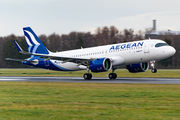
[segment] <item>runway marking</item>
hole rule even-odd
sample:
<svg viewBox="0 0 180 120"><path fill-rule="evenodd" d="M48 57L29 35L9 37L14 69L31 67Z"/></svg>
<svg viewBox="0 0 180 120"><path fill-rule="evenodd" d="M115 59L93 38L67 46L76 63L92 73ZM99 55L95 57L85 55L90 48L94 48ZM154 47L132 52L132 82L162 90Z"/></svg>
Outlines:
<svg viewBox="0 0 180 120"><path fill-rule="evenodd" d="M24 81L26 79L0 79L0 81Z"/></svg>
<svg viewBox="0 0 180 120"><path fill-rule="evenodd" d="M8 77L2 76L4 77L0 77L0 81L12 81L31 82L62 82L79 83L112 83L119 84L123 83L140 84L180 84L180 78L118 78L114 80L111 80L107 78L99 77L95 77L91 80L85 80L81 77L11 77L13 76Z"/></svg>

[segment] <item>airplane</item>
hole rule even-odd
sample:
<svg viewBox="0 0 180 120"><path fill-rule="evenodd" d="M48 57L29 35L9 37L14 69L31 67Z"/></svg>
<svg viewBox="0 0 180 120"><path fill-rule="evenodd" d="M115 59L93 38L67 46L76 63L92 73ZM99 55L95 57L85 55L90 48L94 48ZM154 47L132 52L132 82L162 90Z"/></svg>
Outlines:
<svg viewBox="0 0 180 120"><path fill-rule="evenodd" d="M74 71L85 70L87 71L83 76L86 81L92 78L92 74L89 71L97 73L112 70L112 72L108 74L109 79L117 79L117 74L113 72L119 68L124 67L131 73L146 72L151 64L152 69L151 72L156 74L157 70L155 66L155 61L160 61L171 57L177 52L173 47L168 45L165 41L157 39L149 39L137 41L121 43L114 44L94 47L77 49L73 50L58 52L52 52L48 50L35 33L30 27L24 27L23 29L26 41L28 48L28 52L24 51L15 40L14 42L17 48L20 53L30 55L30 57L22 60L18 59L6 58L6 60L21 61L23 64L37 67L51 70L64 71Z"/></svg>

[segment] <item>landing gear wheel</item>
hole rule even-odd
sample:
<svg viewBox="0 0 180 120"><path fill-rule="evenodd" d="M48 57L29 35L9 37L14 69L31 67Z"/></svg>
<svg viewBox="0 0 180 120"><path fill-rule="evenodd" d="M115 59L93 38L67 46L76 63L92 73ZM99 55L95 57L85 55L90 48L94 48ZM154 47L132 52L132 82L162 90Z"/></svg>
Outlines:
<svg viewBox="0 0 180 120"><path fill-rule="evenodd" d="M90 80L92 78L92 74L90 73L85 73L83 76L85 80Z"/></svg>
<svg viewBox="0 0 180 120"><path fill-rule="evenodd" d="M109 73L109 76L108 74L109 79L116 79L117 78L117 74L115 73Z"/></svg>
<svg viewBox="0 0 180 120"><path fill-rule="evenodd" d="M151 71L152 73L156 73L157 71L157 69L152 69Z"/></svg>

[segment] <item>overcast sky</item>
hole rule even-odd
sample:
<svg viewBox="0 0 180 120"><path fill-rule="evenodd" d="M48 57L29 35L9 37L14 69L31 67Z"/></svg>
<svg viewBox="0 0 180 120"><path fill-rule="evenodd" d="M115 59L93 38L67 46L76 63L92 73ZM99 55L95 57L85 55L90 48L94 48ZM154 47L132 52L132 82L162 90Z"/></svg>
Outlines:
<svg viewBox="0 0 180 120"><path fill-rule="evenodd" d="M23 35L22 28L28 26L32 28L38 35L44 34L49 35L53 33L62 34L67 34L73 31L78 31L85 32L89 31L94 34L96 27L113 26L117 27L119 30L123 30L125 28L129 29L131 28L136 31L141 30L152 27L152 20L157 19L157 30L169 30L180 31L180 0L118 0L0 0L0 36L4 36L12 34L19 35Z"/></svg>

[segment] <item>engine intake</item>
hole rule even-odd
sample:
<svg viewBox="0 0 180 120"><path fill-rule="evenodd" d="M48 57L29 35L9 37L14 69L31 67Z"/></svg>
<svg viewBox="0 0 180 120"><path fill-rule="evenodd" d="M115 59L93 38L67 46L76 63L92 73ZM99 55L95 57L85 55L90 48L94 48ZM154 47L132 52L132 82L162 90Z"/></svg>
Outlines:
<svg viewBox="0 0 180 120"><path fill-rule="evenodd" d="M90 62L89 67L92 72L102 72L110 70L112 67L112 63L110 59L108 58L99 58L97 59L96 59Z"/></svg>
<svg viewBox="0 0 180 120"><path fill-rule="evenodd" d="M134 73L140 72L144 72L148 70L149 68L149 63L147 62L145 63L140 63L128 65L126 66L129 72Z"/></svg>

